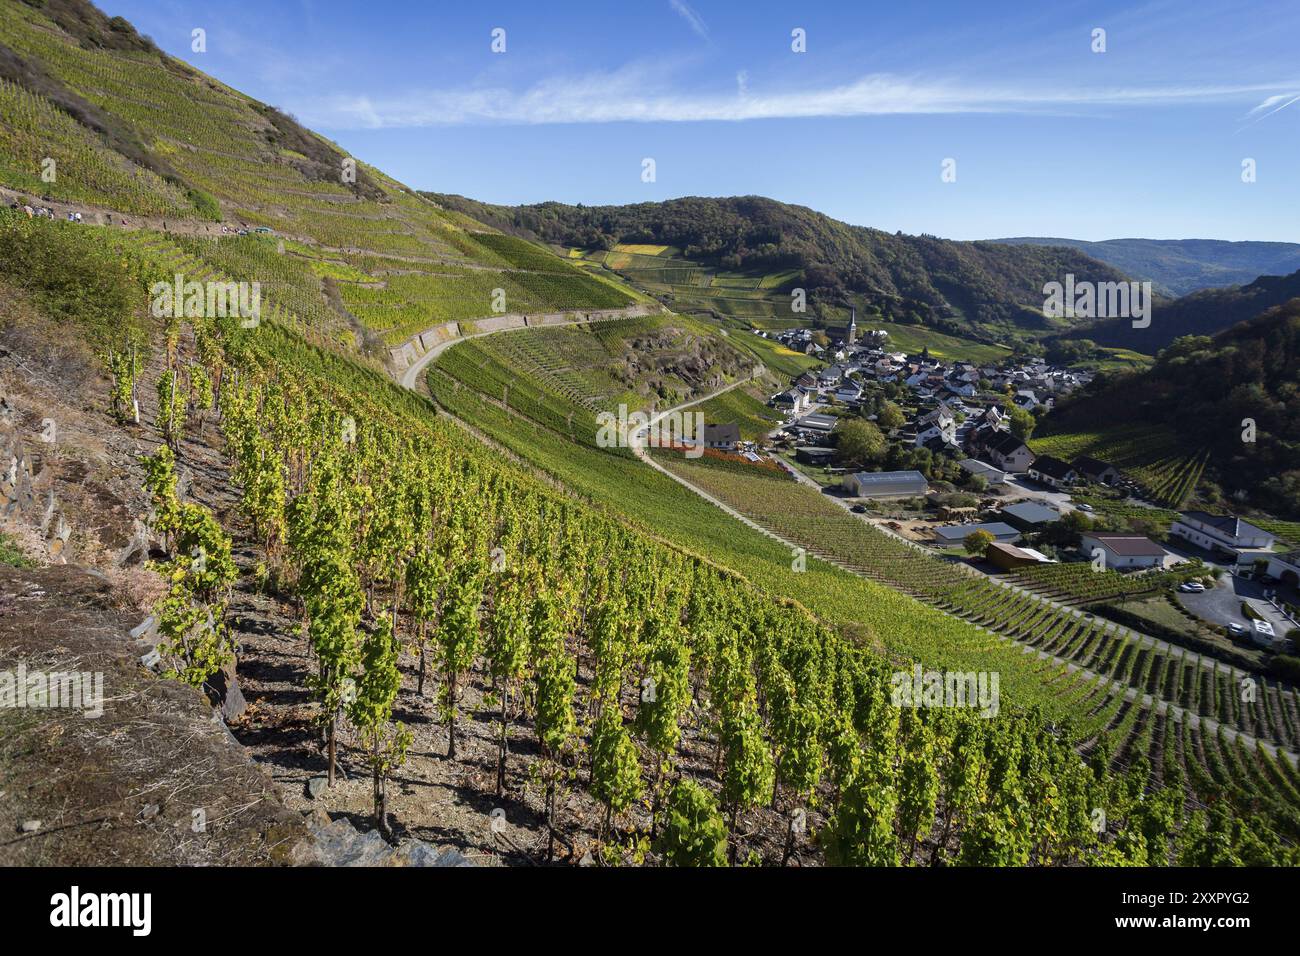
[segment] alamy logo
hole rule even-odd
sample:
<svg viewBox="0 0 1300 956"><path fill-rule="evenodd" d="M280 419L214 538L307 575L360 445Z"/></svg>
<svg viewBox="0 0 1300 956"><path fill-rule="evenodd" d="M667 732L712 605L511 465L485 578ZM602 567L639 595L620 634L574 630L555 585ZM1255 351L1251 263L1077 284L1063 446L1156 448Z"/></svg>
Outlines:
<svg viewBox="0 0 1300 956"><path fill-rule="evenodd" d="M81 710L85 718L97 718L103 715L103 672L58 672L28 671L25 663L20 663L16 671L0 670L0 708L18 709L23 708L37 709L58 708Z"/></svg>
<svg viewBox="0 0 1300 956"><path fill-rule="evenodd" d="M1077 282L1072 274L1066 274L1064 283L1052 281L1044 285L1042 290L1045 297L1043 309L1045 315L1050 318L1131 318L1133 328L1148 328L1151 320L1152 284L1148 281L1141 282L1133 281L1095 283L1087 280Z"/></svg>
<svg viewBox="0 0 1300 956"><path fill-rule="evenodd" d="M912 671L897 671L891 677L891 702L896 707L934 707L978 709L981 717L996 717L1000 706L1000 677L998 672L969 672L924 670L918 661Z"/></svg>
<svg viewBox="0 0 1300 956"><path fill-rule="evenodd" d="M136 937L149 936L151 931L151 893L81 893L78 886L73 885L69 893L59 893L51 896L50 926L62 928L91 927L130 927Z"/></svg>
<svg viewBox="0 0 1300 956"><path fill-rule="evenodd" d="M620 404L617 416L612 412L602 411L596 417L598 428L596 443L599 448L628 447L635 436L646 432L646 443L651 447L671 448L681 446L687 458L698 458L704 454L704 413L672 411L652 419L646 413L639 411L629 412L626 404Z"/></svg>
<svg viewBox="0 0 1300 956"><path fill-rule="evenodd" d="M254 328L259 324L261 298L259 282L186 281L184 274L176 273L173 284L161 280L150 287L152 315L156 318L239 318L243 328Z"/></svg>

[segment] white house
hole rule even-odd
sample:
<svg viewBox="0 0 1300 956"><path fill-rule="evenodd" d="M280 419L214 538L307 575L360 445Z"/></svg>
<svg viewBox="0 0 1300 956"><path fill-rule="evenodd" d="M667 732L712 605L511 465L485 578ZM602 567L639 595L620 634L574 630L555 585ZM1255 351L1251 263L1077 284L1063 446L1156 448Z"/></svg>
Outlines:
<svg viewBox="0 0 1300 956"><path fill-rule="evenodd" d="M790 410L797 413L805 410L812 404L808 393L799 388L793 388L775 397L774 403L777 407Z"/></svg>
<svg viewBox="0 0 1300 956"><path fill-rule="evenodd" d="M841 386L834 392L836 400L846 403L858 400L862 394L861 390L856 384L847 383Z"/></svg>
<svg viewBox="0 0 1300 956"><path fill-rule="evenodd" d="M1008 473L1025 473L1034 461L1035 456L1025 443L1008 432L996 431L981 438L985 452L984 459Z"/></svg>
<svg viewBox="0 0 1300 956"><path fill-rule="evenodd" d="M1180 537L1197 547L1208 551L1224 553L1236 559L1237 563L1248 563L1261 556L1260 552L1270 552L1275 540L1275 536L1234 515L1215 515L1201 511L1182 512L1179 518L1172 523L1169 533Z"/></svg>
<svg viewBox="0 0 1300 956"><path fill-rule="evenodd" d="M1139 535L1116 533L1092 532L1081 535L1081 551L1090 557L1095 557L1098 550L1103 554L1106 568L1116 569L1162 567L1169 554L1151 539Z"/></svg>
<svg viewBox="0 0 1300 956"><path fill-rule="evenodd" d="M1055 457L1046 455L1034 459L1028 470L1028 475L1032 479L1055 489L1059 489L1067 487L1077 479L1077 473L1069 463Z"/></svg>
<svg viewBox="0 0 1300 956"><path fill-rule="evenodd" d="M1292 587L1300 588L1300 549L1283 554L1276 554L1270 557L1267 570L1268 575Z"/></svg>
<svg viewBox="0 0 1300 956"><path fill-rule="evenodd" d="M727 423L723 424L705 424L703 437L705 447L712 449L729 452L734 451L740 438L739 426L735 423Z"/></svg>
<svg viewBox="0 0 1300 956"><path fill-rule="evenodd" d="M921 447L934 438L940 438L946 443L955 443L956 427L956 417L952 410L946 405L942 404L919 418L916 423L918 431L915 443L915 447Z"/></svg>

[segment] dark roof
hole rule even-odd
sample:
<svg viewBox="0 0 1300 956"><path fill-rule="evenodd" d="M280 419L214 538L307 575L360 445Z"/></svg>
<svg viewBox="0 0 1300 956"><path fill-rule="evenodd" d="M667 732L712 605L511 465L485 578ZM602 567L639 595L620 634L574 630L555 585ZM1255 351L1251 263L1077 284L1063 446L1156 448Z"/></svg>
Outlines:
<svg viewBox="0 0 1300 956"><path fill-rule="evenodd" d="M1015 518L1028 524L1036 524L1052 522L1060 519L1061 513L1054 508L1032 501L1027 501L1001 508L1001 513Z"/></svg>
<svg viewBox="0 0 1300 956"><path fill-rule="evenodd" d="M1062 480L1067 478L1075 470L1069 463L1049 455L1037 457L1031 467L1033 471L1051 478Z"/></svg>
<svg viewBox="0 0 1300 956"><path fill-rule="evenodd" d="M1014 454L1021 446L1027 447L1023 441L1009 432L999 431L989 435L984 441L985 447L1004 455Z"/></svg>
<svg viewBox="0 0 1300 956"><path fill-rule="evenodd" d="M1104 461L1088 456L1079 456L1073 462L1073 467L1081 473L1088 475L1100 474L1115 467Z"/></svg>
<svg viewBox="0 0 1300 956"><path fill-rule="evenodd" d="M1157 544L1145 536L1116 533L1086 533L1084 537L1094 539L1116 554L1123 556L1163 556L1166 552Z"/></svg>
<svg viewBox="0 0 1300 956"><path fill-rule="evenodd" d="M934 535L947 541L960 540L977 530L985 530L996 538L1003 537L1018 539L1020 534L1014 527L1002 522L984 522L978 523L939 527L934 529Z"/></svg>
<svg viewBox="0 0 1300 956"><path fill-rule="evenodd" d="M1182 512L1183 517L1189 518L1210 526L1236 537L1253 532L1261 534L1270 534L1265 531L1234 515L1215 515L1201 511Z"/></svg>
<svg viewBox="0 0 1300 956"><path fill-rule="evenodd" d="M704 429L704 441L709 442L730 441L734 442L740 439L739 425L735 423L726 423L724 424L705 424Z"/></svg>

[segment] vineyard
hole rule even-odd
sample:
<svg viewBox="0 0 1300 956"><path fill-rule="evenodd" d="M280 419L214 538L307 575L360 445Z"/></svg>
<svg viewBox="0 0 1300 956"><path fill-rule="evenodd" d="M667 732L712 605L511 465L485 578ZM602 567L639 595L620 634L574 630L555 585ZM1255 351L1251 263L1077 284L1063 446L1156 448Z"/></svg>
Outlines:
<svg viewBox="0 0 1300 956"><path fill-rule="evenodd" d="M1238 763L1250 783L1233 796L1249 807L1264 799L1280 814L1296 779L1292 762L1238 738L1224 737L1221 751L1203 739L1216 736L1220 722L1294 749L1300 725L1294 690L1254 676L1261 689L1258 705L1237 701L1241 674L1211 660L1158 649L1107 622L1079 617L1022 592L1019 596L979 576L954 575L954 568L867 527L818 494L791 499L805 490L785 480L749 477L688 461L669 466L770 528L808 548L807 570L793 575L779 570L780 552L762 546L739 551L744 532L712 533L720 519L699 515L700 500L637 474L635 462L583 451L526 419L503 417L466 388L440 391L436 368L429 378L440 403L446 394L452 411L590 499L634 515L648 526L743 571L751 580L768 583L849 627L867 625L883 650L952 668L997 667L1010 694L1078 723L1080 735L1109 750L1119 767L1140 759L1158 768L1177 759L1181 764L1154 773L1185 773L1201 787L1187 790L1192 803L1208 798L1227 782L1216 761L1222 752ZM868 577L932 602L949 613L936 615L917 605L895 604L886 591L844 581L817 556L856 566ZM1101 681L1073 669L1078 661L1106 679ZM1185 722L1193 748L1183 752L1180 731ZM1047 658L1019 653L1026 644L1050 654ZM1003 644L990 631L1014 636L1020 644ZM1182 710L1215 723L1190 723Z"/></svg>
<svg viewBox="0 0 1300 956"><path fill-rule="evenodd" d="M26 186L36 152L77 171L68 198L161 215L210 198L231 227L269 226L278 236L173 235L144 222L126 231L0 214L0 284L83 349L88 372L64 402L114 441L58 446L87 484L125 474L145 554L129 570L146 582L159 653L139 676L164 699L183 692L203 706L232 703L231 675L244 678L248 708L225 727L292 807L368 829L385 845L426 838L498 863L616 866L999 866L1300 865L1300 701L1294 688L1149 639L939 557L880 530L780 471L715 454L705 463L660 451L649 464L625 447L597 447L596 414L617 405L664 408L751 377L758 363L781 375L814 362L742 329L672 314L504 332L454 343L426 367L430 399L392 380L381 348L439 322L488 318L497 289L512 312L619 308L639 297L594 267L596 259L710 312L779 322L795 273L747 276L701 270L664 245L622 246L581 265L437 206L273 110L152 49L80 42L33 5L1 0L0 43L110 120L103 137L24 90L0 86L0 179ZM175 278L264 285L259 321L149 309L151 286ZM1147 477L1172 497L1194 490L1203 462L1153 440ZM762 430L771 413L739 388L700 404L704 415ZM993 699L901 700L914 666L936 672L955 692L992 685ZM1070 575L1024 583L1074 599L1117 584ZM50 761L98 814L96 765L76 775ZM182 783L154 797L188 826L191 795ZM95 747L122 746L78 719L75 730ZM183 749L174 755L178 775L196 761Z"/></svg>
<svg viewBox="0 0 1300 956"><path fill-rule="evenodd" d="M1300 705L1295 690L1254 674L1250 678L1254 701L1243 701L1239 684L1246 676L1216 661L1176 649L1163 649L1110 623L1083 615L1023 591L1013 590L873 528L809 488L788 482L721 472L686 462L674 462L670 467L696 485L811 553L831 560L1006 637L1046 657L1034 656L1048 672L1055 670L1059 659L1107 679L1098 683L1084 677L1082 670L1068 670L1048 682L1064 701L1085 711L1085 725L1120 743L1115 752L1122 758L1143 740L1152 747L1157 739L1147 724L1167 705L1293 750L1300 741ZM1237 738L1231 748L1244 767L1277 765L1283 780L1271 794L1282 802L1295 782L1293 765ZM1188 770L1193 778L1219 779L1209 764ZM1204 738L1206 724L1192 724L1182 717L1190 732ZM1116 687L1133 688L1139 699L1129 701ZM1151 705L1141 703L1149 694Z"/></svg>
<svg viewBox="0 0 1300 956"><path fill-rule="evenodd" d="M1204 568L1193 567L1159 572L1123 573L1111 569L1099 570L1085 562L1041 564L1017 569L1012 576L1018 584L1042 596L1061 603L1074 604L1086 604L1166 591L1180 583L1206 573Z"/></svg>
<svg viewBox="0 0 1300 956"><path fill-rule="evenodd" d="M318 275L336 280L344 309L390 346L442 322L488 317L498 312L550 312L622 308L637 296L608 278L593 275L540 245L485 231L481 224L426 201L376 170L358 163L353 183L341 176L345 156L324 140L310 144L315 156L274 144L285 136L284 122L263 105L148 53L84 49L47 27L39 13L22 4L6 4L13 14L0 21L0 43L42 63L66 86L117 122L148 133L143 154L134 162L112 149L93 131L45 99L6 81L0 84L0 180L18 189L135 214L182 218L199 216L184 185L213 199L230 228L265 226L288 238L294 259L309 261ZM230 246L200 257L239 275L267 275L302 320L331 325L338 317L322 315L321 291L295 272L300 262L278 266L264 248ZM56 179L48 184L39 177L45 157L56 161Z"/></svg>
<svg viewBox="0 0 1300 956"><path fill-rule="evenodd" d="M1069 461L1084 455L1110 462L1140 485L1154 502L1174 510L1181 509L1194 492L1204 470L1209 453L1203 450L1189 455L1181 440L1171 432L1142 425L1129 425L1108 430L1104 433L1079 432L1033 437L1031 445L1036 455L1049 455Z"/></svg>
<svg viewBox="0 0 1300 956"><path fill-rule="evenodd" d="M245 643L267 648L265 635L240 631L241 576L276 582L294 652L277 664L295 677L309 705L259 704L329 745L303 755L327 778L320 799L328 803L345 764L374 778L373 826L386 835L419 804L394 783L428 760L453 767L466 757L470 724L492 728L488 771L473 785L537 821L536 860L575 859L583 846L607 865L641 862L667 864L1012 865L1186 861L1207 853L1227 818L1186 806L1178 778L1136 800L1132 780L1074 752L1072 736L1015 703L1010 684L994 718L966 708L894 707L889 694L891 663L792 601L776 598L739 575L549 486L497 456L378 374L306 343L277 319L249 327L197 318L157 328L146 412L161 439L144 467L170 588L158 611L166 667L172 677L198 686ZM216 416L224 465L195 473L194 495L179 493L178 469L207 461L211 436L180 410L167 381L213 384L192 410ZM1293 852L1266 828L1254 860L1279 862ZM230 494L235 508L225 529L201 500ZM135 260L146 278L166 276L148 256ZM494 708L483 718L468 709L491 691ZM1091 823L1093 808L1105 807L1109 823L1103 835ZM960 783L974 772L984 783L973 792ZM411 726L398 717L399 713L429 714ZM1156 827L1147 807L1166 806Z"/></svg>

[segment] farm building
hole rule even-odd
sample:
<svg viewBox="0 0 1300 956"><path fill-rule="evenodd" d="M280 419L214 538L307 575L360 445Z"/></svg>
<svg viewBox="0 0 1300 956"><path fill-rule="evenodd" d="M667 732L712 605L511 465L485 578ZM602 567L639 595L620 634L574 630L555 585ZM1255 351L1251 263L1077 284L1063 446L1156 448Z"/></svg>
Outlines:
<svg viewBox="0 0 1300 956"><path fill-rule="evenodd" d="M813 465L828 465L834 461L836 450L830 447L810 446L798 446L795 451L796 462Z"/></svg>
<svg viewBox="0 0 1300 956"><path fill-rule="evenodd" d="M1036 550L1025 548L1021 548L1011 544L995 541L989 544L985 554L985 559L990 563L1003 570L1010 571L1023 567L1044 563L1051 563L1049 559Z"/></svg>
<svg viewBox="0 0 1300 956"><path fill-rule="evenodd" d="M843 479L843 487L853 496L870 498L912 496L924 495L928 490L928 482L921 472L913 470L886 472L859 472L848 475Z"/></svg>
<svg viewBox="0 0 1300 956"><path fill-rule="evenodd" d="M838 421L834 415L815 413L805 416L797 421L797 427L802 430L830 433L834 428Z"/></svg>
<svg viewBox="0 0 1300 956"><path fill-rule="evenodd" d="M1062 514L1054 508L1034 501L1026 501L1002 508L999 514L1005 521L1022 531L1034 531L1039 530L1044 526L1060 519Z"/></svg>
<svg viewBox="0 0 1300 956"><path fill-rule="evenodd" d="M961 468L969 474L983 478L990 488L1004 483L1006 476L1005 472L987 463L974 459L965 459L958 463Z"/></svg>
<svg viewBox="0 0 1300 956"><path fill-rule="evenodd" d="M966 537L973 532L981 530L986 531L993 536L994 542L1013 543L1020 539L1020 532L1004 522L985 522L941 527L934 529L934 534L937 542L945 547L962 545Z"/></svg>
<svg viewBox="0 0 1300 956"><path fill-rule="evenodd" d="M1162 567L1169 556L1166 551L1150 539L1140 535L1117 533L1092 532L1081 535L1081 549L1085 555L1094 556L1098 549L1105 557L1105 566L1112 569Z"/></svg>

